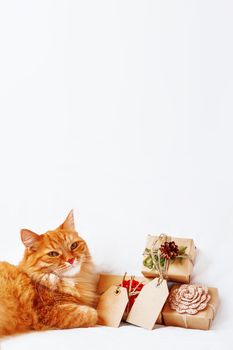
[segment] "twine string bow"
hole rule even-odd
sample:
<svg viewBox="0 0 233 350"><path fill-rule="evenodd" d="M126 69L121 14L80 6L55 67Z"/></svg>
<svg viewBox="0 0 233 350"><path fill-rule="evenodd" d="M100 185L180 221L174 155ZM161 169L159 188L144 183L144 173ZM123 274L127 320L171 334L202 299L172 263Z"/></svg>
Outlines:
<svg viewBox="0 0 233 350"><path fill-rule="evenodd" d="M191 258L190 254L186 254L185 251L187 247L179 247L178 253L176 257L171 259L161 256L161 249L162 245L169 243L176 247L177 251L178 249L178 248L174 241L172 243L171 241L171 237L166 234L160 234L158 238L154 240L151 246L151 248L146 248L144 255L146 257L144 260L144 265L148 268L152 270L157 270L159 275L158 280L158 285L162 283L163 279L167 279L168 271L171 261L173 261L177 258L188 258L191 263L193 264L192 258ZM149 259L149 264L148 261L148 257Z"/></svg>
<svg viewBox="0 0 233 350"><path fill-rule="evenodd" d="M133 303L131 302L132 298L137 297L140 292L142 288L142 285L146 282L144 281L136 281L134 275L131 275L130 278L129 283L129 287L127 288L128 298L129 300L125 310L125 318L127 317L129 313ZM120 285L123 286L126 279L127 273L125 273L123 277L122 281ZM133 286L133 281L137 282L137 284ZM140 290L139 288L140 286Z"/></svg>
<svg viewBox="0 0 233 350"><path fill-rule="evenodd" d="M161 262L160 248L159 250L158 248L158 244L160 247L163 242L168 242L172 239L170 237L165 234L160 234L160 236L155 240L154 241L151 248L151 257L153 261L153 263L157 270L159 275L158 280L158 284L156 285L160 285L163 281L163 280L167 278L167 274L170 262L168 259L165 259L164 265L162 267ZM155 257L157 253L157 260Z"/></svg>

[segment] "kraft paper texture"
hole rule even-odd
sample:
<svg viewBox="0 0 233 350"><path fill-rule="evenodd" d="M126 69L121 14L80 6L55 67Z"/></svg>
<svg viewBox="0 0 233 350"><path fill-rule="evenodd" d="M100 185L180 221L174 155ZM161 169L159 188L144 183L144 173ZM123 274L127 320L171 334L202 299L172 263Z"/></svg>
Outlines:
<svg viewBox="0 0 233 350"><path fill-rule="evenodd" d="M190 258L177 258L174 262L170 263L168 270L167 276L167 280L177 282L186 283L190 283L190 280L196 255L196 250L193 239L170 237L170 240L175 242L178 246L187 246L186 252ZM157 270L151 270L143 265L142 268L142 273L145 277L152 278L158 277L159 275ZM153 243L159 236L148 235L147 239L146 248L151 248Z"/></svg>

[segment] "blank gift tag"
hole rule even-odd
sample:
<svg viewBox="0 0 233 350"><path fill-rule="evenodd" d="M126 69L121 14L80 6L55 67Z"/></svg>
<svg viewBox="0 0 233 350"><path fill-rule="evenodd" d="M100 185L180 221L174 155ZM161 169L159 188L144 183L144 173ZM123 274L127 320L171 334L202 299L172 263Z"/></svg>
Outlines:
<svg viewBox="0 0 233 350"><path fill-rule="evenodd" d="M153 329L157 319L169 294L166 279L158 286L158 278L155 278L150 282L145 285L136 299L132 307L126 320L129 323L148 329Z"/></svg>
<svg viewBox="0 0 233 350"><path fill-rule="evenodd" d="M118 327L121 321L126 307L128 302L128 296L127 289L122 287L112 286L101 295L97 308L98 315L99 321L98 319L98 324L114 327Z"/></svg>

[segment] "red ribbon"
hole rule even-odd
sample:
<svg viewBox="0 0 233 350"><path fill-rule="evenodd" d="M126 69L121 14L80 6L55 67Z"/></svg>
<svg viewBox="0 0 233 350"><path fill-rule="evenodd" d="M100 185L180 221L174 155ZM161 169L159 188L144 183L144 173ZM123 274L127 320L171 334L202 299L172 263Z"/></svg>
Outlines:
<svg viewBox="0 0 233 350"><path fill-rule="evenodd" d="M128 293L129 301L126 308L128 315L128 313L131 309L138 295L144 286L144 284L133 279L129 280L125 280L125 278L122 283L119 285L127 289Z"/></svg>

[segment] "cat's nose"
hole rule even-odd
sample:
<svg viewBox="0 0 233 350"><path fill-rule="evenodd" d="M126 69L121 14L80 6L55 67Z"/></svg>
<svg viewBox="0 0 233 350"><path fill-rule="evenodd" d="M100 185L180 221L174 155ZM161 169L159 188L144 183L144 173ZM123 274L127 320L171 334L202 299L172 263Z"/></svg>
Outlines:
<svg viewBox="0 0 233 350"><path fill-rule="evenodd" d="M69 262L71 264L73 264L75 259L76 258L71 258L66 261Z"/></svg>

